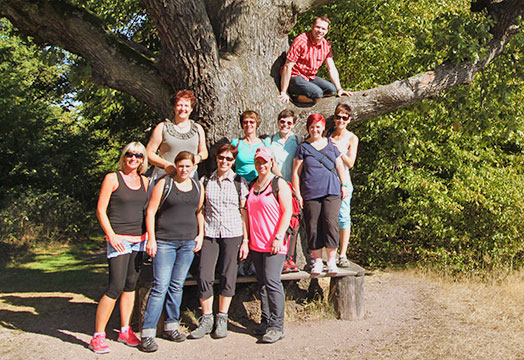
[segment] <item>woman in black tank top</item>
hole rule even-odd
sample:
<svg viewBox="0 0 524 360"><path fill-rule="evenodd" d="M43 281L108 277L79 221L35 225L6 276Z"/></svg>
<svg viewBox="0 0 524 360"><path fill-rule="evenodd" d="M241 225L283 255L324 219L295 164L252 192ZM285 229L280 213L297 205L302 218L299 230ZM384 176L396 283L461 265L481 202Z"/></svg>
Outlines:
<svg viewBox="0 0 524 360"><path fill-rule="evenodd" d="M127 145L122 151L119 162L120 171L107 174L102 184L97 207L97 215L107 241L107 253L109 268L109 284L107 289L98 304L95 322L95 333L88 347L96 353L106 353L110 351L105 338L105 328L118 298L120 297L121 329L118 340L129 346L137 346L140 341L129 326L130 319L134 305L135 289L146 238L143 210L147 199L147 191L148 183L147 178L141 175L147 168L147 157L145 148L140 142L134 142Z"/></svg>
<svg viewBox="0 0 524 360"><path fill-rule="evenodd" d="M164 326L163 337L169 340L179 342L184 341L186 336L179 332L180 307L184 282L194 257L194 253L199 251L202 245L204 232L204 219L202 211L204 199L203 186L190 176L195 165L194 154L182 150L175 158L176 174L174 178L164 177L154 186L146 214L146 225L148 236L146 251L153 259L153 285L147 302L141 334L140 350L147 352L154 352L159 348L154 339L158 322L165 304L166 312L164 319Z"/></svg>

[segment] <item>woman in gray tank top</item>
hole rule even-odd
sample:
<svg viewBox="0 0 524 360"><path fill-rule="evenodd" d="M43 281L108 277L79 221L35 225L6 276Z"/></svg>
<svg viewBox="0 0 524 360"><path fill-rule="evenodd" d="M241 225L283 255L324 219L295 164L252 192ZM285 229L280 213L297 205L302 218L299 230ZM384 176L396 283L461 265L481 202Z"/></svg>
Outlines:
<svg viewBox="0 0 524 360"><path fill-rule="evenodd" d="M146 147L149 160L155 167L152 177L154 181L166 173L173 176L176 172L174 160L178 153L182 151L186 151L195 154L195 166L192 175L196 174L197 164L208 158L204 129L202 127L189 118L196 102L196 98L191 90L181 90L176 93L173 98L174 102L174 120L167 119L156 126Z"/></svg>

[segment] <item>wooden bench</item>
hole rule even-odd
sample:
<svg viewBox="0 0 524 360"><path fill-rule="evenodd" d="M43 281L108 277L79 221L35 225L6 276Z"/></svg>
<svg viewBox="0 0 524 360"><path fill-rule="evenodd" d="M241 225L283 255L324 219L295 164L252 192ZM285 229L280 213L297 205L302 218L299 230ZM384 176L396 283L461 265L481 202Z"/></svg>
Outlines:
<svg viewBox="0 0 524 360"><path fill-rule="evenodd" d="M282 274L281 280L286 281L330 277L330 281L329 300L333 305L339 319L344 320L358 320L363 318L364 314L364 283L365 269L356 264L351 262L349 268L339 268L340 272L334 275L329 275L324 272L319 275L312 275L308 272L302 271L292 273ZM144 299L147 295L151 286L151 281L142 281L140 285L137 294L141 315L145 309ZM257 282L255 276L239 276L236 283L250 283ZM184 286L194 286L198 283L195 278L190 278L185 281ZM141 273L142 280L144 280L144 276L152 278L152 273L147 274ZM151 271L151 269L146 269L145 273ZM216 284L220 283L218 279L214 283Z"/></svg>

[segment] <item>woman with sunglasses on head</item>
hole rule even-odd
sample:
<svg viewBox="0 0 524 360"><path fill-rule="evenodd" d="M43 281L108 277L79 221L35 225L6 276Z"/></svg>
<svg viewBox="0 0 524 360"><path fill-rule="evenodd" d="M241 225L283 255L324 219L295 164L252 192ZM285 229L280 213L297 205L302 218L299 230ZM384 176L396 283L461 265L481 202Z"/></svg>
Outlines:
<svg viewBox="0 0 524 360"><path fill-rule="evenodd" d="M146 171L148 163L145 147L140 142L132 142L125 146L120 156L119 163L119 171L107 174L104 179L101 188L97 206L97 216L104 232L107 243L107 254L109 269L109 284L97 307L95 323L95 333L90 342L89 348L96 353L102 354L110 352L106 339L105 329L117 300L120 296L120 309L121 329L117 340L129 346L137 346L140 342L129 325L134 305L136 283L138 279L140 266L145 245L146 235L143 210L146 203L148 182L146 177L140 175Z"/></svg>
<svg viewBox="0 0 524 360"><path fill-rule="evenodd" d="M267 139L261 140L257 135L257 129L261 122L261 117L256 111L246 110L240 116L240 124L244 132L244 137L240 139L236 138L232 140L231 144L237 148L239 152L235 164L235 172L239 175L246 179L248 183L254 182L258 174L255 168L254 159L254 155L258 148L265 146L269 146L269 140Z"/></svg>
<svg viewBox="0 0 524 360"><path fill-rule="evenodd" d="M275 160L272 172L282 177L287 181L292 182L293 160L298 146L302 141L301 137L292 133L296 122L296 114L291 110L287 109L279 112L277 120L279 131L270 138L271 142L270 148L273 154ZM297 233L290 240L289 252L286 257L282 273L295 272L299 271L298 267L295 262L296 242Z"/></svg>
<svg viewBox="0 0 524 360"><path fill-rule="evenodd" d="M348 180L347 185L347 189L348 195L342 200L338 219L340 238L340 254L337 264L339 267L346 268L350 266L350 262L347 258L347 251L349 242L351 226L351 219L350 202L352 197L353 189L350 174L350 170L356 161L359 138L352 132L346 129L351 120L353 113L351 107L345 103L341 103L336 106L334 118L335 127L330 138L341 154L341 157Z"/></svg>
<svg viewBox="0 0 524 360"><path fill-rule="evenodd" d="M182 151L175 157L176 175L171 178L170 176L160 179L153 189L146 213L146 227L148 235L148 243L145 250L153 259L153 284L146 306L142 328L139 349L145 352L154 352L159 348L154 339L156 335L157 325L163 310L165 301L166 313L164 319L163 337L171 341L182 342L187 337L178 330L184 283L196 252L201 249L204 232L204 221L202 211L204 196L202 185L190 175L195 165L195 157L191 152Z"/></svg>
<svg viewBox="0 0 524 360"><path fill-rule="evenodd" d="M217 170L209 176L204 176L201 180L205 188L204 218L205 222L205 236L200 254L198 286L202 315L199 321L199 326L191 332L189 338L198 339L212 332L214 326L213 338L223 338L227 336L228 311L235 292L238 265L238 261L246 259L248 252L247 213L245 209L245 202L249 191L246 180L235 173L232 168L239 150L231 144L226 144L219 145L216 151ZM219 287L218 314L213 319L213 289L217 260L219 269L218 276L220 282Z"/></svg>
<svg viewBox="0 0 524 360"><path fill-rule="evenodd" d="M326 248L327 260L327 273L332 274L338 273L336 262L336 255L339 241L338 226L337 218L340 210L341 197L346 198L348 185L347 174L344 169L340 153L330 140L323 136L326 120L321 114L313 114L308 117L306 125L310 137L299 145L295 156L293 171L293 186L300 203L303 204L303 208L308 244L314 261L310 274L317 275L323 271L322 248Z"/></svg>
<svg viewBox="0 0 524 360"><path fill-rule="evenodd" d="M262 312L261 323L254 333L262 336L261 341L265 343L274 343L284 337L284 321L285 297L281 277L285 257L288 251L288 244L285 240L285 235L290 223L292 212L292 194L291 189L286 181L280 177L276 178L271 171L273 164L273 157L271 151L268 147L260 147L255 154L255 166L259 175L251 189L246 203L249 223L249 245L250 255L255 266ZM278 190L276 196L274 190ZM273 189L274 185L278 189Z"/></svg>
<svg viewBox="0 0 524 360"><path fill-rule="evenodd" d="M206 145L205 134L202 126L196 123L189 117L196 103L196 99L192 91L188 90L180 90L173 96L174 108L174 120L167 119L156 126L146 147L150 162L155 166L152 178L155 182L165 174L174 175L176 170L174 159L180 151L186 151L195 154L195 165L199 164L208 157L208 153ZM197 166L194 166L192 174L197 180Z"/></svg>

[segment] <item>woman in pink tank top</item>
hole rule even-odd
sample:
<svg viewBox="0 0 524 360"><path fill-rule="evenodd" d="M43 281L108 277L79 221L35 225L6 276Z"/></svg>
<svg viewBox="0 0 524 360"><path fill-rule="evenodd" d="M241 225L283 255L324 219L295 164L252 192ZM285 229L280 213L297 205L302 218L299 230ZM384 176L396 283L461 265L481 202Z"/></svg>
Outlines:
<svg viewBox="0 0 524 360"><path fill-rule="evenodd" d="M273 157L270 149L266 147L260 147L255 154L255 167L259 175L250 191L247 201L247 205L249 224L249 245L250 255L255 266L261 302L262 318L261 324L255 333L262 336L262 342L272 343L284 338L283 326L285 303L285 297L281 279L281 274L289 243L284 243L284 236L289 224L292 214L292 197L291 190L286 181L280 178L278 180L278 199L273 195L272 182L274 175L270 172L273 165Z"/></svg>

